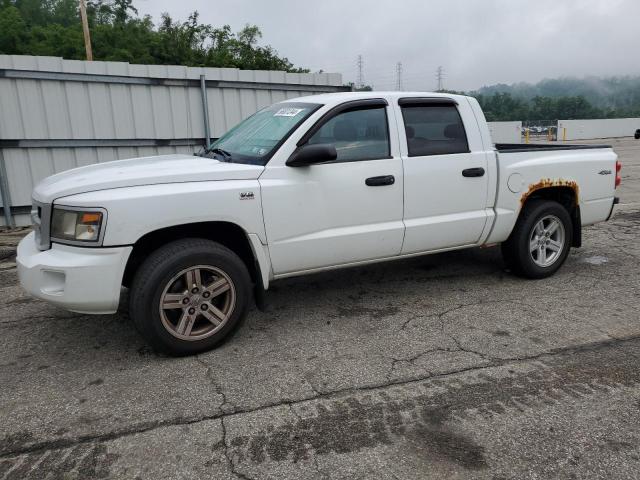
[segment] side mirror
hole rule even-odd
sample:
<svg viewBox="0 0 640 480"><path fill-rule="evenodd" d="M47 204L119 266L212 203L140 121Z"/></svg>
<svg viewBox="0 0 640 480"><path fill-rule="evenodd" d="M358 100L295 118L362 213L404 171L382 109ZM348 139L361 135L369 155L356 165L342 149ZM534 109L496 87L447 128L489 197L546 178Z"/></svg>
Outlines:
<svg viewBox="0 0 640 480"><path fill-rule="evenodd" d="M304 145L295 150L286 163L287 166L296 167L308 166L313 164L331 161L337 159L337 152L335 146L332 144L312 144L310 145Z"/></svg>

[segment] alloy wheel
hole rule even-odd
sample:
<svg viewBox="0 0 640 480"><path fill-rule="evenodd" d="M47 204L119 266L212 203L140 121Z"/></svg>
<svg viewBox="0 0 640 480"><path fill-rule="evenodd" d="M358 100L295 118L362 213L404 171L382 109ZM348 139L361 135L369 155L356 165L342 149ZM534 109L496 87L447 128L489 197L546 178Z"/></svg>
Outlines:
<svg viewBox="0 0 640 480"><path fill-rule="evenodd" d="M565 229L563 224L559 218L554 215L546 215L537 222L531 231L529 245L529 250L531 257L535 264L541 267L548 267L555 263L560 257L565 247Z"/></svg>
<svg viewBox="0 0 640 480"><path fill-rule="evenodd" d="M236 300L236 294L233 282L229 276L219 268L208 265L197 265L183 270L174 276L166 285L160 297L159 311L163 326L172 335L182 340L195 341L210 337L217 332L227 323L235 308Z"/></svg>

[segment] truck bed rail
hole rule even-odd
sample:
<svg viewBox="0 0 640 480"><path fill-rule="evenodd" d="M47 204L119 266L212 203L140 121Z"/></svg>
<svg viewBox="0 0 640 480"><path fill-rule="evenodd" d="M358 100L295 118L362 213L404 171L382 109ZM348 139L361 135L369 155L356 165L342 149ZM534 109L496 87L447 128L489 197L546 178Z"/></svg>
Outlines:
<svg viewBox="0 0 640 480"><path fill-rule="evenodd" d="M550 144L522 144L496 143L495 147L498 152L509 153L532 152L544 151L567 150L597 149L612 148L612 145L574 144L569 145L565 144L558 145Z"/></svg>

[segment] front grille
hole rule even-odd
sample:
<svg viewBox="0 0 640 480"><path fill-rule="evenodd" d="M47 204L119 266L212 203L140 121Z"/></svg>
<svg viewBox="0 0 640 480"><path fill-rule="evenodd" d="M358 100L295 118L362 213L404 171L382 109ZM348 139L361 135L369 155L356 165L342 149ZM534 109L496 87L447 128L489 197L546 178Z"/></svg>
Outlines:
<svg viewBox="0 0 640 480"><path fill-rule="evenodd" d="M51 210L51 205L38 202L34 200L31 213L31 217L34 228L36 243L40 250L46 250L50 248L50 232Z"/></svg>

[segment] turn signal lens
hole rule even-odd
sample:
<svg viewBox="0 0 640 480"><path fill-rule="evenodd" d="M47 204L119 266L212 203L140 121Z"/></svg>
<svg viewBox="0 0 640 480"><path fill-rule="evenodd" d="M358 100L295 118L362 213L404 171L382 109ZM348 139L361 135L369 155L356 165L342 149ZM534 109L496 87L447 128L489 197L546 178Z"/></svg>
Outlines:
<svg viewBox="0 0 640 480"><path fill-rule="evenodd" d="M101 221L102 217L102 213L97 212L95 213L83 213L81 217L80 223L85 224L99 224Z"/></svg>

